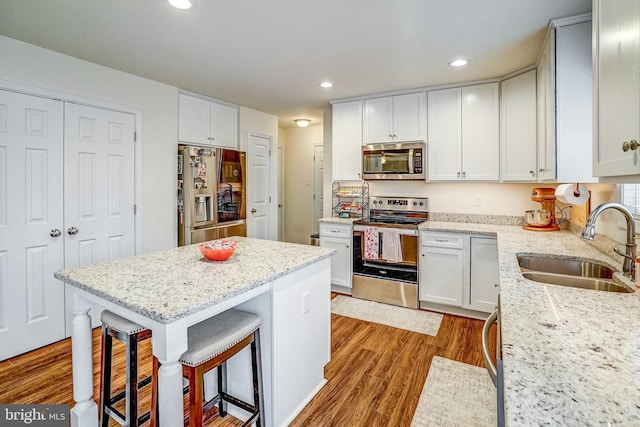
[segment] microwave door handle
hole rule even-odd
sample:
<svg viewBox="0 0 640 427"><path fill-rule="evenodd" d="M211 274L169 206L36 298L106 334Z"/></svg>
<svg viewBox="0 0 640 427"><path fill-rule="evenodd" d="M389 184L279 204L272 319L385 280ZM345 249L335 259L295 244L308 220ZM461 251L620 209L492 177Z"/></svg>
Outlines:
<svg viewBox="0 0 640 427"><path fill-rule="evenodd" d="M414 149L412 147L410 150L409 148L408 159L408 171L409 173L413 173L414 171L413 153Z"/></svg>

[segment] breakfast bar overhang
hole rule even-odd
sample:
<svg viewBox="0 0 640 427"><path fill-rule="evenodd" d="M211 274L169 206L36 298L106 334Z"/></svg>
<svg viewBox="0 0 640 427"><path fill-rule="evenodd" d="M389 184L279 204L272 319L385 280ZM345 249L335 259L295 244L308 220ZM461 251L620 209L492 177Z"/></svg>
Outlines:
<svg viewBox="0 0 640 427"><path fill-rule="evenodd" d="M57 272L55 277L66 282L66 290L74 295L72 335L73 391L75 404L71 412L71 425L75 427L98 427L98 408L93 399L93 370L90 310L94 303L152 330L152 351L161 364L158 374L158 405L162 412L161 427L183 425L182 369L178 360L187 347L187 328L233 307L260 315L265 413L265 426L287 426L325 383L324 367L330 359L330 258L335 251L328 248L238 237L231 237L238 242L236 251L229 260L222 262L207 261L201 254L196 244ZM247 363L228 366L236 393L250 400L251 378Z"/></svg>

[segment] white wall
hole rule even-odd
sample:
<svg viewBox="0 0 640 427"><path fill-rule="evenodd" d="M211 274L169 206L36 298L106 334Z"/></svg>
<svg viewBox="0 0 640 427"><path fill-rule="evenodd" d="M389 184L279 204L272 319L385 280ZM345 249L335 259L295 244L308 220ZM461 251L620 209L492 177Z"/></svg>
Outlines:
<svg viewBox="0 0 640 427"><path fill-rule="evenodd" d="M138 205L137 232L140 244L136 249L138 254L175 247L177 243L176 172L178 109L178 88L115 70L2 36L0 36L0 86L14 89L19 86L26 92L38 94L49 92L57 94L64 100L70 100L136 112L140 116L138 142L142 146L137 150L140 173L136 178L141 189L136 196ZM277 117L257 111L240 107L240 117L239 142L241 149L246 150L249 132L272 137L275 148L278 143ZM277 149L272 157L272 193L277 196ZM274 202L270 238L277 239L277 204Z"/></svg>
<svg viewBox="0 0 640 427"><path fill-rule="evenodd" d="M285 164L285 198L286 202L285 221L285 231L286 241L290 242L308 244L310 240L309 236L313 233L313 183L314 173L313 150L314 145L323 145L323 125L314 125L303 128L289 128L281 131L285 136L286 159Z"/></svg>
<svg viewBox="0 0 640 427"><path fill-rule="evenodd" d="M141 144L141 191L137 196L140 203L139 209L141 245L135 249L140 253L175 247L177 239L175 199L176 191L175 161L177 152L178 89L170 86L101 66L5 37L0 35L0 80L8 81L66 94L74 98L83 97L89 104L93 100L122 106L128 110L134 109L142 112L141 134L138 139Z"/></svg>

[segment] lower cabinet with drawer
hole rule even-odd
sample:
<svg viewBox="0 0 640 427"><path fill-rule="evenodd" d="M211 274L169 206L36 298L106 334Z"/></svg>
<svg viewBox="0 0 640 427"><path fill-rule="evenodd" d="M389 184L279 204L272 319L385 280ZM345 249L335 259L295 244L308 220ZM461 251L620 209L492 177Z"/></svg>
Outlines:
<svg viewBox="0 0 640 427"><path fill-rule="evenodd" d="M331 261L331 280L332 290L343 293L351 294L352 280L352 226L348 224L320 223L320 246L325 247L329 247L337 250L337 253L332 256Z"/></svg>
<svg viewBox="0 0 640 427"><path fill-rule="evenodd" d="M484 313L494 312L497 302L499 277L496 239L488 236L479 236L461 233L422 231L420 238L419 283L419 298L421 307L472 317L485 318Z"/></svg>

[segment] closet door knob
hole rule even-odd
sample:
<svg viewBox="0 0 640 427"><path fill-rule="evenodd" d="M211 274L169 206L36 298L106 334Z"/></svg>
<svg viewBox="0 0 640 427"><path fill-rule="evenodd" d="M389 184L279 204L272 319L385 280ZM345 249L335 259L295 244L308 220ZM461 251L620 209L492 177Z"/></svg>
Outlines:
<svg viewBox="0 0 640 427"><path fill-rule="evenodd" d="M75 227L70 227L69 229L68 227L67 233L70 235L74 235L78 234L79 230Z"/></svg>
<svg viewBox="0 0 640 427"><path fill-rule="evenodd" d="M50 236L53 237L58 237L62 234L60 230L58 229L54 229L50 230Z"/></svg>

